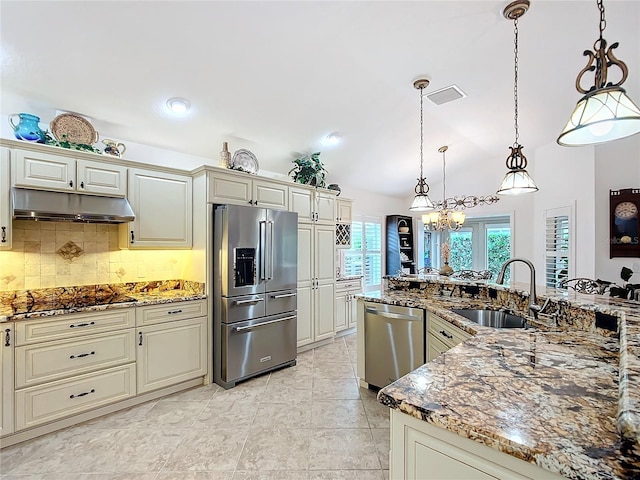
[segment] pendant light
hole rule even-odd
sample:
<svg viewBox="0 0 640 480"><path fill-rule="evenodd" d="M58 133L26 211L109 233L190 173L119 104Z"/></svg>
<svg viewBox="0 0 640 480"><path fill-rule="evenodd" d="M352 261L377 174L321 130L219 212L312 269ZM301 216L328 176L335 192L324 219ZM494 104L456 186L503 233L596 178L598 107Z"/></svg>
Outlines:
<svg viewBox="0 0 640 480"><path fill-rule="evenodd" d="M523 146L519 144L518 109L518 19L527 12L530 4L529 0L516 0L505 7L502 14L505 18L514 21L514 116L515 138L513 146L509 147L511 152L506 161L506 165L509 170L505 176L497 192L500 195L516 195L524 193L530 193L538 191L538 188L526 170L527 164L527 160L525 156L522 152Z"/></svg>
<svg viewBox="0 0 640 480"><path fill-rule="evenodd" d="M603 143L640 133L640 108L626 95L626 91L621 87L628 75L628 70L626 64L615 57L612 51L620 45L616 42L607 49L607 43L602 34L606 28L605 11L602 0L597 0L597 5L600 12L599 30L600 34L593 46L593 51L588 50L584 51L584 55L589 57L587 65L580 71L576 80L576 88L583 96L577 104L562 132L556 142L563 146L576 146ZM587 91L580 84L584 74L595 70L594 84ZM617 66L621 71L621 79L616 83L608 82L608 67Z"/></svg>
<svg viewBox="0 0 640 480"><path fill-rule="evenodd" d="M419 89L420 101L420 177L416 180L419 180L414 190L416 194L412 203L409 209L411 211L420 212L433 210L434 208L433 204L428 195L429 187L423 175L423 90L429 85L430 81L427 79L418 79L413 84L414 88Z"/></svg>

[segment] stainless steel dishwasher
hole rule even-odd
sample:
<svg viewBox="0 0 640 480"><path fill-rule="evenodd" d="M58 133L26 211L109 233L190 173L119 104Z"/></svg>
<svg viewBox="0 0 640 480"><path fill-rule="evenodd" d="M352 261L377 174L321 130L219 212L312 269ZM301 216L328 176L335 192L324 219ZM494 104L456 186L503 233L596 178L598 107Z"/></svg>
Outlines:
<svg viewBox="0 0 640 480"><path fill-rule="evenodd" d="M364 337L365 359L365 381L370 385L382 388L425 363L425 313L422 309L368 302L364 302Z"/></svg>

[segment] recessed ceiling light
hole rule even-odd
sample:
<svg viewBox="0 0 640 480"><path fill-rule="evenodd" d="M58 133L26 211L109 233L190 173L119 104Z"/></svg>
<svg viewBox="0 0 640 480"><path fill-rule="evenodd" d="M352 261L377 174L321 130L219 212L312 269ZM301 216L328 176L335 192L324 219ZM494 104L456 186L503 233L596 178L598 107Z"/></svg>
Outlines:
<svg viewBox="0 0 640 480"><path fill-rule="evenodd" d="M323 143L326 145L331 146L336 145L341 141L341 137L339 133L335 132L332 133L326 136Z"/></svg>
<svg viewBox="0 0 640 480"><path fill-rule="evenodd" d="M184 98L174 97L167 100L166 104L170 111L177 114L185 114L190 108L190 102Z"/></svg>

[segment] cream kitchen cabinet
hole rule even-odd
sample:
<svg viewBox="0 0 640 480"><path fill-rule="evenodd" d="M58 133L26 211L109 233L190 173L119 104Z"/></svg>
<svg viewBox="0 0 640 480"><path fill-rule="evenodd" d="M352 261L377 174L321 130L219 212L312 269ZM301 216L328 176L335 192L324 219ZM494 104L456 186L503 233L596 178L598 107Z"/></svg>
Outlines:
<svg viewBox="0 0 640 480"><path fill-rule="evenodd" d="M14 429L14 344L15 340L13 322L2 323L0 350L0 387L2 388L1 397L2 403L0 407L0 436L4 436L13 433Z"/></svg>
<svg viewBox="0 0 640 480"><path fill-rule="evenodd" d="M348 199L340 198L336 198L336 223L340 223L349 224L352 222L352 201Z"/></svg>
<svg viewBox="0 0 640 480"><path fill-rule="evenodd" d="M192 180L190 176L141 169L131 168L128 173L128 198L135 215L135 221L120 225L120 248L191 248L193 243L192 236L192 212L193 208L192 187Z"/></svg>
<svg viewBox="0 0 640 480"><path fill-rule="evenodd" d="M430 312L427 312L427 361L431 361L439 355L470 338L472 335L444 320Z"/></svg>
<svg viewBox="0 0 640 480"><path fill-rule="evenodd" d="M355 327L357 322L357 312L355 295L362 293L361 280L343 280L336 282L335 310L335 328L336 332Z"/></svg>
<svg viewBox="0 0 640 480"><path fill-rule="evenodd" d="M10 156L9 149L5 148L0 148L0 250L6 250L11 249L12 243L12 217L10 193Z"/></svg>
<svg viewBox="0 0 640 480"><path fill-rule="evenodd" d="M279 182L261 178L253 178L246 173L228 172L209 172L209 201L213 203L245 205L287 210L288 206L288 185Z"/></svg>
<svg viewBox="0 0 640 480"><path fill-rule="evenodd" d="M522 480L526 479L547 480L560 480L564 477L530 463L444 429L417 419L396 409L391 409L391 433L390 478L396 479L417 480L427 478L468 479L478 480L487 479L505 479Z"/></svg>
<svg viewBox="0 0 640 480"><path fill-rule="evenodd" d="M297 343L299 347L333 337L335 333L334 319L335 313L335 297L334 288L335 284L334 225L318 225L307 223L298 223L298 293L297 300L298 334Z"/></svg>
<svg viewBox="0 0 640 480"><path fill-rule="evenodd" d="M335 226L335 192L325 191L318 190L312 187L289 187L289 210L297 212L298 216L299 222L323 224L331 224Z"/></svg>
<svg viewBox="0 0 640 480"><path fill-rule="evenodd" d="M137 390L139 394L203 376L207 373L207 329L206 300L193 301L138 307L137 312Z"/></svg>
<svg viewBox="0 0 640 480"><path fill-rule="evenodd" d="M65 155L59 155L16 149L12 151L12 164L13 186L20 187L91 194L125 197L127 193L127 168L119 165L70 157Z"/></svg>
<svg viewBox="0 0 640 480"><path fill-rule="evenodd" d="M135 381L135 308L128 307L95 312L67 314L58 318L52 317L16 322L15 327L15 432L67 417L132 397L136 394Z"/></svg>

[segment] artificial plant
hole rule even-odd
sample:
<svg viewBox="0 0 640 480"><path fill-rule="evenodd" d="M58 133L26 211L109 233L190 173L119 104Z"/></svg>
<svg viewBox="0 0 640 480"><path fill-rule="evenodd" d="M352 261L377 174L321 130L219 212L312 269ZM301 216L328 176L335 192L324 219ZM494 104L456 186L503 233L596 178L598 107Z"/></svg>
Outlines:
<svg viewBox="0 0 640 480"><path fill-rule="evenodd" d="M325 187L326 181L326 174L327 172L319 158L320 152L316 152L310 155L306 155L299 159L293 160L294 166L289 172L294 181L298 183L320 187Z"/></svg>

